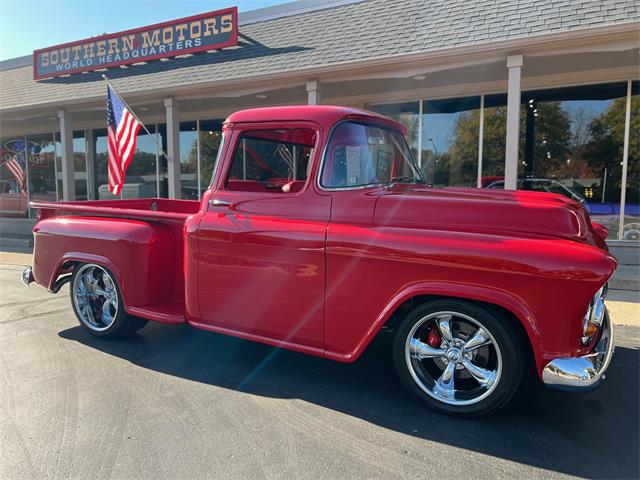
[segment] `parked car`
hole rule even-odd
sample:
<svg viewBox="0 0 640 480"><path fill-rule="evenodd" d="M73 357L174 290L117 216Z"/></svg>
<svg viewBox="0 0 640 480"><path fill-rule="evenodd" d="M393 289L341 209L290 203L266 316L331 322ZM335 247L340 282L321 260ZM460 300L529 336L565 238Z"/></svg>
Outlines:
<svg viewBox="0 0 640 480"><path fill-rule="evenodd" d="M617 261L608 253L601 229L594 228L584 207L560 195L534 192L455 188L435 189L425 185L404 138L405 127L385 117L357 109L326 106L303 106L246 110L231 115L223 125L223 141L211 184L200 202L163 198L35 204L40 216L35 228L34 265L22 274L26 285L34 281L55 293L69 281L71 304L81 326L92 336L111 340L140 329L148 320L192 326L344 362L355 362L384 325L394 333L390 357L403 384L418 398L439 412L467 416L485 414L505 405L517 389L526 366L532 363L540 379L549 387L586 392L600 384L613 354L613 330L603 301Z"/></svg>
<svg viewBox="0 0 640 480"><path fill-rule="evenodd" d="M526 178L517 180L517 188L521 190L535 191L553 193L559 194L578 202L584 205L588 211L589 208L585 198L573 189L553 179L537 178ZM504 179L498 179L487 184L485 188L491 188L504 189Z"/></svg>
<svg viewBox="0 0 640 480"><path fill-rule="evenodd" d="M20 189L16 181L10 180L0 180L0 216L7 217L26 217L28 212L28 202L26 193Z"/></svg>

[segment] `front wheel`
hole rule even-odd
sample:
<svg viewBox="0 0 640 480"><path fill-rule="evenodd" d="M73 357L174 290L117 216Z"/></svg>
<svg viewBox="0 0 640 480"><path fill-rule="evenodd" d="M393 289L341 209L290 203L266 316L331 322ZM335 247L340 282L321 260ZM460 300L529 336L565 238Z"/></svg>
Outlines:
<svg viewBox="0 0 640 480"><path fill-rule="evenodd" d="M523 367L522 350L518 335L506 319L472 303L459 300L436 300L420 305L408 314L396 333L393 346L394 362L400 378L409 391L440 413L463 416L475 416L489 413L503 407L514 394L521 379Z"/></svg>
<svg viewBox="0 0 640 480"><path fill-rule="evenodd" d="M118 338L134 332L143 327L147 322L147 320L125 314L122 294L113 274L108 269L96 264L81 264L76 267L72 276L70 292L72 306L75 314L83 328L92 335L96 337L109 339Z"/></svg>

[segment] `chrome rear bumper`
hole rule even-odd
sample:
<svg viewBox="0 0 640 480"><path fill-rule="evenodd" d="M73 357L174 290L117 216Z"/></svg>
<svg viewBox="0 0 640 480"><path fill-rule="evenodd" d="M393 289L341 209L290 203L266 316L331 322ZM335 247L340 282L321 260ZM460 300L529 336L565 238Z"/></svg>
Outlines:
<svg viewBox="0 0 640 480"><path fill-rule="evenodd" d="M607 311L605 313L604 323L601 338L593 352L581 357L566 357L554 359L545 366L542 373L542 380L547 386L555 389L575 391L589 391L595 389L605 378L605 372L609 365L614 351L614 340L613 327Z"/></svg>
<svg viewBox="0 0 640 480"><path fill-rule="evenodd" d="M29 284L36 280L33 278L32 267L30 266L23 271L22 276L22 282L23 282L25 286L29 286Z"/></svg>

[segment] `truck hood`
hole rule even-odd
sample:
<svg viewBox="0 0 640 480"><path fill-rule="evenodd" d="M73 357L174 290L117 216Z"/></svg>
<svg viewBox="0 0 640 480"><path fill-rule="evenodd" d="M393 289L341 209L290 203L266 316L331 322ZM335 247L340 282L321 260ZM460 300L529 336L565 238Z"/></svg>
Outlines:
<svg viewBox="0 0 640 480"><path fill-rule="evenodd" d="M580 204L560 195L539 192L462 188L432 188L420 185L406 185L397 185L381 194L377 201L374 216L374 224L413 228L475 232L479 233L517 236L566 238L606 249L605 241L594 229L585 208Z"/></svg>

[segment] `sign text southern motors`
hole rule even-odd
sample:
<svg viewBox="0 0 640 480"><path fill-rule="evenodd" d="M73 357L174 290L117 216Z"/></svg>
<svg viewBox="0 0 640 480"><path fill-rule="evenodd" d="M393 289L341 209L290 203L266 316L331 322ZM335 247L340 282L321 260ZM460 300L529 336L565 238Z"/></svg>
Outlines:
<svg viewBox="0 0 640 480"><path fill-rule="evenodd" d="M34 51L34 78L38 79L69 74L167 57L206 50L219 49L237 44L237 7L185 18L128 31L111 34Z"/></svg>

